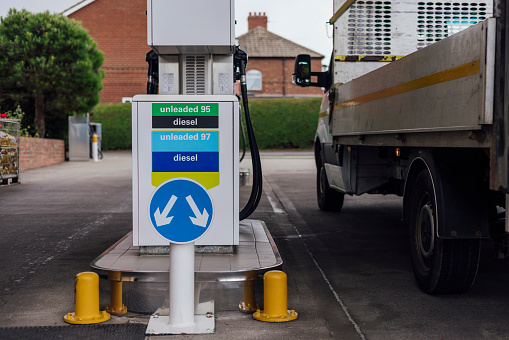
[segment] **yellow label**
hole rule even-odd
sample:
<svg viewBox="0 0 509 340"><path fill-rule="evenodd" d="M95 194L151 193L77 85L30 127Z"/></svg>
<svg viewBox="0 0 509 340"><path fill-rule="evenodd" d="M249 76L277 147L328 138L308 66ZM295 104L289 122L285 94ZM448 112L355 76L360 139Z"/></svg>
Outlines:
<svg viewBox="0 0 509 340"><path fill-rule="evenodd" d="M220 181L219 172L152 172L152 185L157 187L166 181L175 178L188 178L196 181L203 185L207 190L209 190L219 185Z"/></svg>

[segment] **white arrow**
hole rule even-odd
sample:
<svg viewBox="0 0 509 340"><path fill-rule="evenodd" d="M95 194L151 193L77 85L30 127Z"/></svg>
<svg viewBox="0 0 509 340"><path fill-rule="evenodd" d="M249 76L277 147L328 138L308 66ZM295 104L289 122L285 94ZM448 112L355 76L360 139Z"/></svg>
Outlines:
<svg viewBox="0 0 509 340"><path fill-rule="evenodd" d="M160 213L159 207L154 214L154 216L156 223L157 227L159 227L163 225L169 224L173 218L173 216L168 217L168 215L173 206L177 199L177 197L173 195L172 195L162 213Z"/></svg>
<svg viewBox="0 0 509 340"><path fill-rule="evenodd" d="M192 223L198 226L202 227L206 227L209 215L205 208L203 209L203 213L200 213L200 212L192 197L190 195L186 197L186 199L193 212L196 217L192 217L190 216Z"/></svg>

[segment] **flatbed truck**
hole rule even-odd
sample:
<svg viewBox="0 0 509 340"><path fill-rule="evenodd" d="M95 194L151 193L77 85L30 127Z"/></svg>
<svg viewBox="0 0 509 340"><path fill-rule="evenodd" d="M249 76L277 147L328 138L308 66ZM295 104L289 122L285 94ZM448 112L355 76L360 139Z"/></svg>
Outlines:
<svg viewBox="0 0 509 340"><path fill-rule="evenodd" d="M411 260L416 281L422 290L430 294L464 293L473 285L478 269L482 239L494 238L498 257L507 257L509 225L506 215L508 210L509 112L508 37L508 8L505 1L471 1L464 3L429 1L368 1L334 0L334 16L329 20L334 26L334 52L327 72L311 72L308 55L300 55L296 58L294 84L301 86L319 86L325 89L315 141L316 181L318 206L324 211L341 211L345 195L380 194L394 194L403 197L402 215L408 230Z"/></svg>

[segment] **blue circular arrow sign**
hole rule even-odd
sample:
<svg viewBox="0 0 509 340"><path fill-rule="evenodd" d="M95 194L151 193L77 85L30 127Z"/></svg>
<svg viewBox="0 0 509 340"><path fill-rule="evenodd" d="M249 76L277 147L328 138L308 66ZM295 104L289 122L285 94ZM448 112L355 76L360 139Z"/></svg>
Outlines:
<svg viewBox="0 0 509 340"><path fill-rule="evenodd" d="M169 180L158 187L152 196L149 207L149 214L152 225L161 236L171 242L176 243L190 243L201 237L208 229L211 223L213 216L213 208L212 201L206 189L199 183L189 179L181 179Z"/></svg>

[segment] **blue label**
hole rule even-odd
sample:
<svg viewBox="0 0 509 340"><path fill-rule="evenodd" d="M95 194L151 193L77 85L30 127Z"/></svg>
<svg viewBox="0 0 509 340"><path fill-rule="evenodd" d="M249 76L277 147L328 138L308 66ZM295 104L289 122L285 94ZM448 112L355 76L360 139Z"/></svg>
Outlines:
<svg viewBox="0 0 509 340"><path fill-rule="evenodd" d="M152 131L152 152L185 152L189 151L212 152L219 152L219 131Z"/></svg>
<svg viewBox="0 0 509 340"><path fill-rule="evenodd" d="M219 152L152 152L152 172L219 172Z"/></svg>
<svg viewBox="0 0 509 340"><path fill-rule="evenodd" d="M186 179L174 179L164 183L155 190L150 202L149 211L151 222L156 231L164 238L173 243L186 243L193 242L204 234L210 226L213 216L213 208L212 201L206 189L196 182Z"/></svg>

